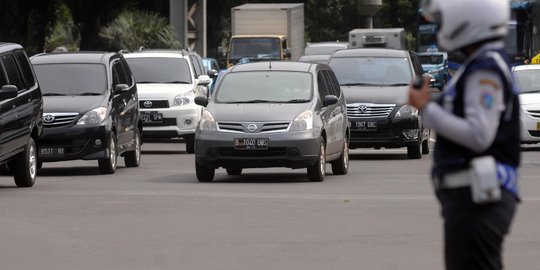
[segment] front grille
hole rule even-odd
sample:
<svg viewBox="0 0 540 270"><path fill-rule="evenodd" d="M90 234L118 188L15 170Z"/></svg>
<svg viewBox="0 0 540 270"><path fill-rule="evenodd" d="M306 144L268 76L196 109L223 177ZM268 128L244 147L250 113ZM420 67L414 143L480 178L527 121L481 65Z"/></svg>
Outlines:
<svg viewBox="0 0 540 270"><path fill-rule="evenodd" d="M44 113L43 116L44 127L59 127L68 125L74 122L74 121L80 113Z"/></svg>
<svg viewBox="0 0 540 270"><path fill-rule="evenodd" d="M529 130L530 135L534 137L540 137L540 131L533 131Z"/></svg>
<svg viewBox="0 0 540 270"><path fill-rule="evenodd" d="M527 112L529 113L531 117L538 118L540 118L540 110L528 110Z"/></svg>
<svg viewBox="0 0 540 270"><path fill-rule="evenodd" d="M169 108L169 104L168 100L140 100L139 103L140 108L143 109L166 108Z"/></svg>
<svg viewBox="0 0 540 270"><path fill-rule="evenodd" d="M257 133L278 132L282 132L287 131L289 126L290 122L270 122L266 123L256 122L218 122L218 126L220 131L227 132L250 133Z"/></svg>
<svg viewBox="0 0 540 270"><path fill-rule="evenodd" d="M285 156L287 151L287 147L270 147L266 150L236 150L232 147L220 147L219 150L221 156L234 157L268 157Z"/></svg>
<svg viewBox="0 0 540 270"><path fill-rule="evenodd" d="M362 118L384 117L388 117L396 105L394 104L384 104L362 103L357 103L353 104L347 104L347 117Z"/></svg>
<svg viewBox="0 0 540 270"><path fill-rule="evenodd" d="M144 123L143 126L150 127L170 126L176 126L177 124L176 118L163 118L163 122L161 123Z"/></svg>

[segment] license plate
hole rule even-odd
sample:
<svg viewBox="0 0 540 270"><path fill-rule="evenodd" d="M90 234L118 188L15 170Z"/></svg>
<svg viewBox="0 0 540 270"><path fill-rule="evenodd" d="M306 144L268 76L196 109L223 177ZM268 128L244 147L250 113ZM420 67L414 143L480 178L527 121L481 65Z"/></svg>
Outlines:
<svg viewBox="0 0 540 270"><path fill-rule="evenodd" d="M377 130L377 122L375 121L357 121L353 122L349 122L349 126L351 129L358 130L369 131L373 131Z"/></svg>
<svg viewBox="0 0 540 270"><path fill-rule="evenodd" d="M268 145L269 139L267 138L235 138L234 141L234 149L237 150L266 150L268 149Z"/></svg>
<svg viewBox="0 0 540 270"><path fill-rule="evenodd" d="M163 117L162 113L152 112L141 112L141 115L143 123L162 123L163 121Z"/></svg>
<svg viewBox="0 0 540 270"><path fill-rule="evenodd" d="M64 148L56 147L40 147L39 152L39 156L43 158L52 157L63 157L64 155Z"/></svg>

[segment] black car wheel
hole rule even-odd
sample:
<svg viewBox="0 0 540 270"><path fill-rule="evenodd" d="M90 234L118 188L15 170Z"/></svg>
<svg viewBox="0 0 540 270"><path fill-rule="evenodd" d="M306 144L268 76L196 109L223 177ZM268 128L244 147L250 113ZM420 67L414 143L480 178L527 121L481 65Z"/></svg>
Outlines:
<svg viewBox="0 0 540 270"><path fill-rule="evenodd" d="M228 175L241 175L242 171L242 168L226 168L226 171Z"/></svg>
<svg viewBox="0 0 540 270"><path fill-rule="evenodd" d="M407 149L407 155L409 159L420 159L422 156L421 149L421 145L414 145L412 146L408 146Z"/></svg>
<svg viewBox="0 0 540 270"><path fill-rule="evenodd" d="M196 175L199 182L211 182L213 179L215 175L215 169L211 169L199 164L196 162L195 161L196 169Z"/></svg>
<svg viewBox="0 0 540 270"><path fill-rule="evenodd" d="M320 142L320 146L319 155L317 161L312 165L308 167L307 168L307 172L309 181L314 182L319 182L323 181L326 173L326 163L325 144L323 139L321 138Z"/></svg>
<svg viewBox="0 0 540 270"><path fill-rule="evenodd" d="M192 135L186 135L184 138L186 146L186 152L191 154L194 153L195 153L195 149L194 134L190 134Z"/></svg>
<svg viewBox="0 0 540 270"><path fill-rule="evenodd" d="M332 167L332 171L334 175L344 175L348 173L349 161L349 154L348 139L345 138L341 155L338 160L334 161L331 163Z"/></svg>
<svg viewBox="0 0 540 270"><path fill-rule="evenodd" d="M114 132L110 132L108 143L109 155L106 159L102 159L98 160L99 169L102 174L112 174L115 172L117 164L117 155L116 138Z"/></svg>
<svg viewBox="0 0 540 270"><path fill-rule="evenodd" d="M422 154L426 155L430 153L429 143L429 139L423 141L421 146Z"/></svg>
<svg viewBox="0 0 540 270"><path fill-rule="evenodd" d="M135 129L134 138L135 149L131 151L126 152L124 156L125 165L128 167L137 167L140 165L141 159L141 137L139 132L138 129Z"/></svg>
<svg viewBox="0 0 540 270"><path fill-rule="evenodd" d="M36 179L37 171L37 154L36 145L32 137L30 137L25 148L24 152L18 155L16 159L13 160L10 167L13 171L15 184L19 187L30 187L34 185Z"/></svg>

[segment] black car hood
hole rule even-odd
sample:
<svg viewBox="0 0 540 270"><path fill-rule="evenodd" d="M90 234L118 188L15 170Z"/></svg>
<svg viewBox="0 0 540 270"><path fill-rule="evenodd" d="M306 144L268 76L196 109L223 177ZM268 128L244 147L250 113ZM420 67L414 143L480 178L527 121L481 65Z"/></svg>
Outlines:
<svg viewBox="0 0 540 270"><path fill-rule="evenodd" d="M252 122L290 121L294 120L298 115L311 107L312 103L266 103L244 104L235 104L213 103L208 109L212 114L216 121Z"/></svg>
<svg viewBox="0 0 540 270"><path fill-rule="evenodd" d="M403 105L407 102L407 98L408 90L409 86L397 86L399 87L391 86L341 86L341 88L344 93L346 100L347 104L356 103L366 103L389 104Z"/></svg>
<svg viewBox="0 0 540 270"><path fill-rule="evenodd" d="M85 113L90 110L103 105L104 99L107 97L103 96L43 96L44 110L45 113L62 112L72 112Z"/></svg>

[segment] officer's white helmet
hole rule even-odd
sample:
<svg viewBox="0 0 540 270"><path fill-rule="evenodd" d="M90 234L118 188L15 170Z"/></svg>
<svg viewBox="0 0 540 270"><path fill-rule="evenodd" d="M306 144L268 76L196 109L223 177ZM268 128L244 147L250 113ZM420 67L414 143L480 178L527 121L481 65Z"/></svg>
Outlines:
<svg viewBox="0 0 540 270"><path fill-rule="evenodd" d="M438 25L438 29L437 38L439 46L449 51L453 51L478 42L491 39L504 37L507 33L507 25L510 18L510 0L422 0L421 5L421 9L424 16L430 21Z"/></svg>

